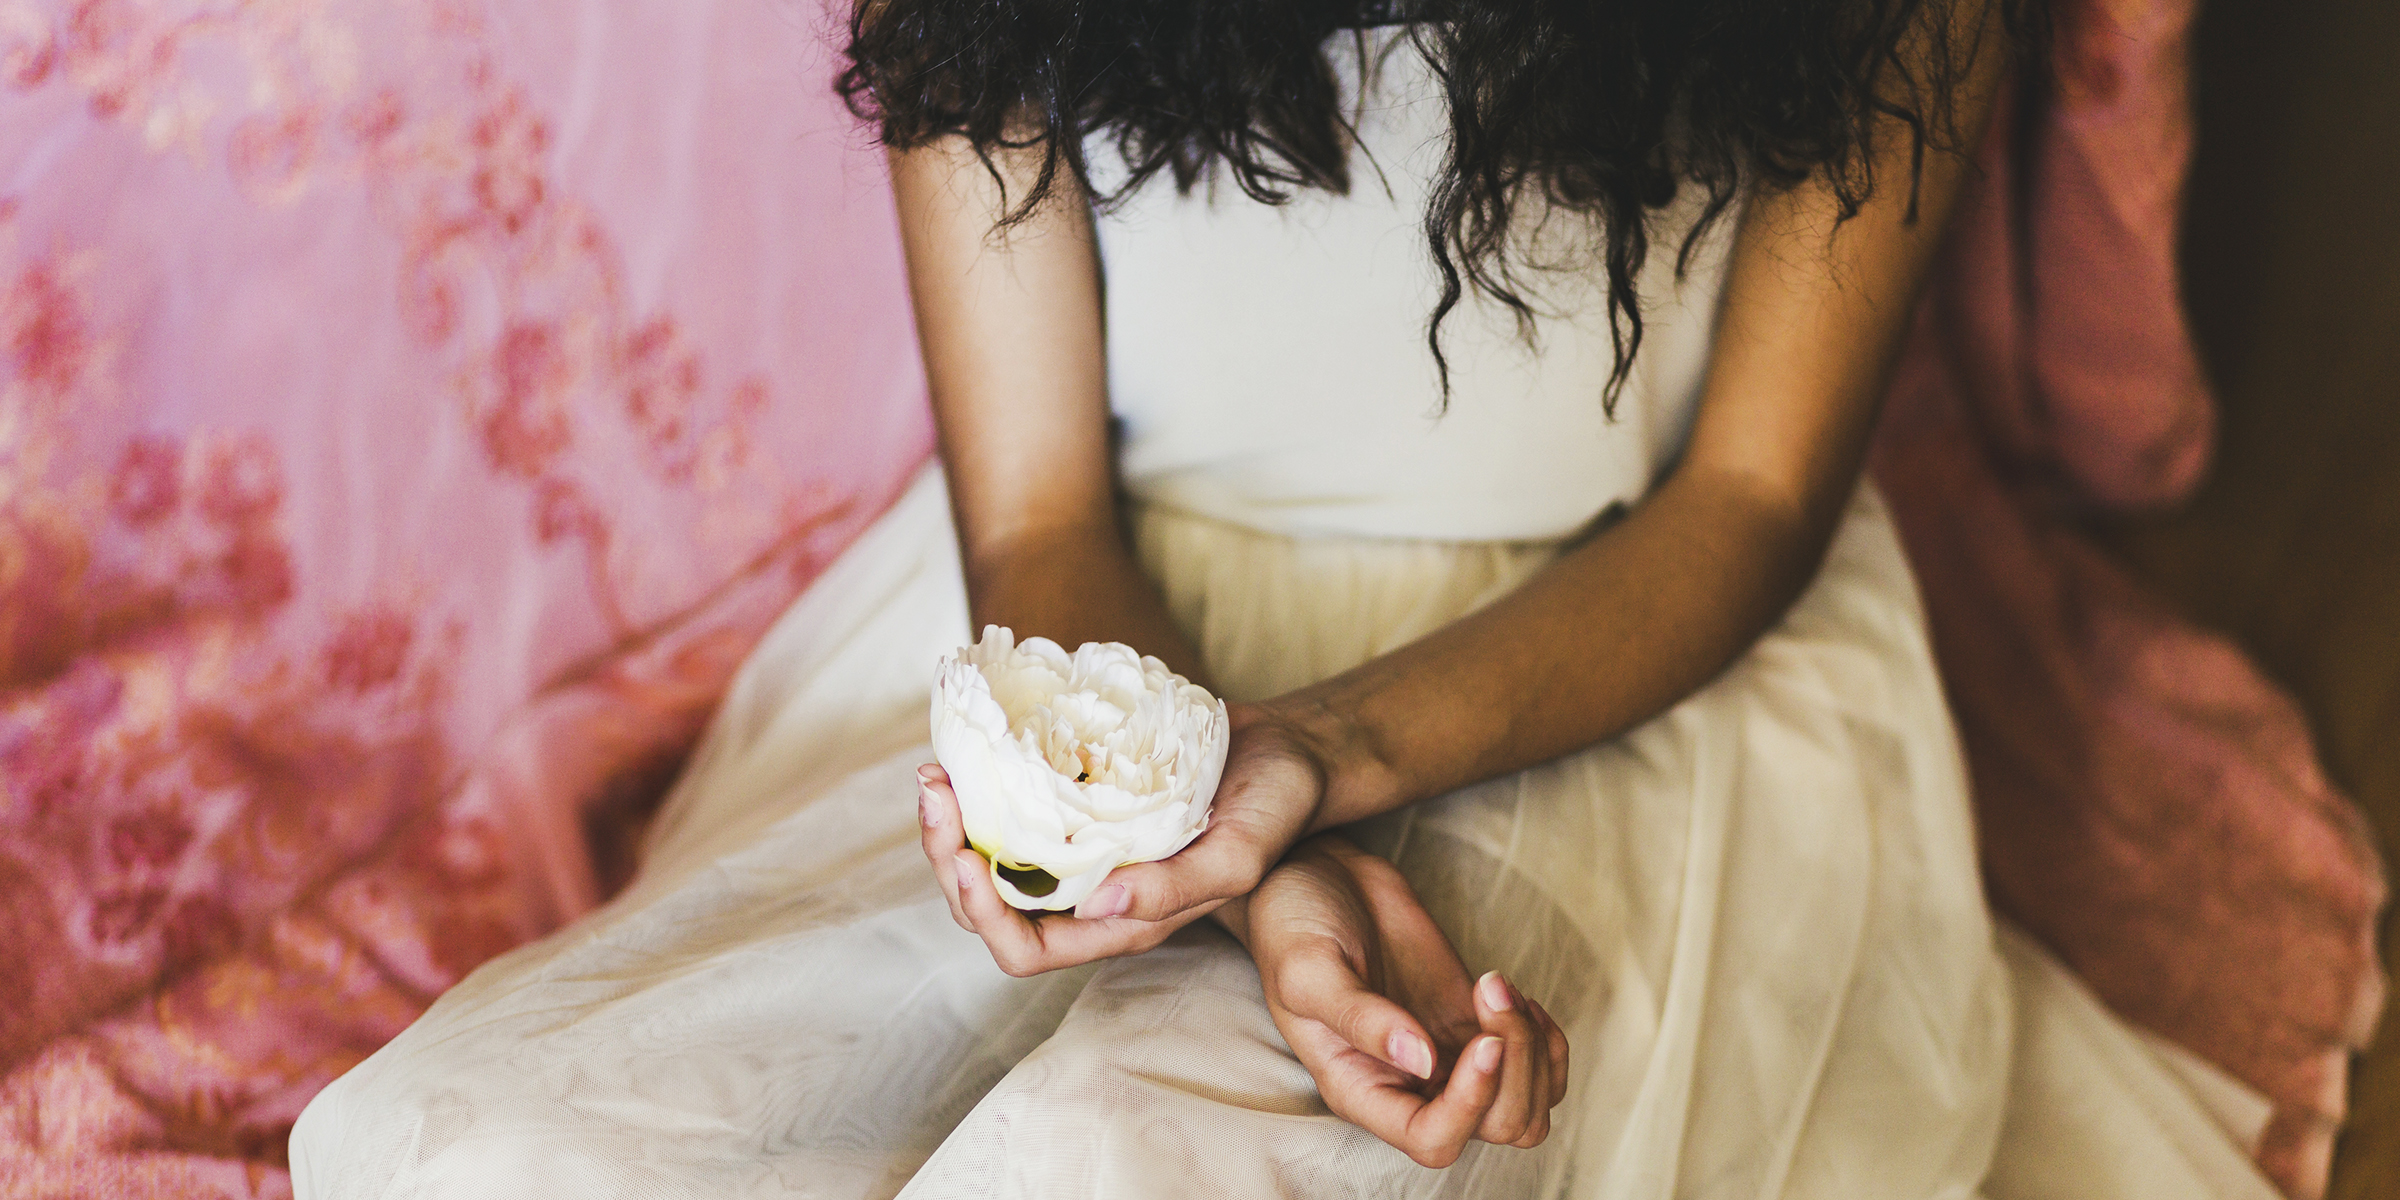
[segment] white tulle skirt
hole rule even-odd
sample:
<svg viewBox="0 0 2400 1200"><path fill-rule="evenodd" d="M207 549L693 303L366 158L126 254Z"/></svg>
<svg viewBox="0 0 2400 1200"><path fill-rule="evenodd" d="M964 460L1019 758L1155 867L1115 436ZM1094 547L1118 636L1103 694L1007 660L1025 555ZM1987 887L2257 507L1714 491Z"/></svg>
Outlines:
<svg viewBox="0 0 2400 1200"><path fill-rule="evenodd" d="M1303 1197L2271 1197L2246 1158L2266 1106L2206 1065L2119 1023L2039 948L1992 922L1979 889L1964 778L1908 569L1873 491L1854 502L1821 575L1786 618L1721 677L1667 713L1615 741L1379 819L1358 837L1404 869L1473 970L1500 969L1559 1017L1574 1042L1574 1080L1550 1141L1534 1152L1479 1146L1448 1171L1429 1171L1327 1112L1267 1017L1248 957L1220 933L1194 927L1147 955L1027 980L1008 979L952 921L917 846L914 816L932 662L968 636L945 495L931 472L786 614L749 661L655 826L637 883L595 915L477 970L400 1037L317 1097L292 1135L293 1178L305 1200L363 1197ZM1287 539L1155 508L1135 516L1138 549L1230 697L1259 698L1324 677L1419 636L1515 586L1556 552L1553 545Z"/></svg>

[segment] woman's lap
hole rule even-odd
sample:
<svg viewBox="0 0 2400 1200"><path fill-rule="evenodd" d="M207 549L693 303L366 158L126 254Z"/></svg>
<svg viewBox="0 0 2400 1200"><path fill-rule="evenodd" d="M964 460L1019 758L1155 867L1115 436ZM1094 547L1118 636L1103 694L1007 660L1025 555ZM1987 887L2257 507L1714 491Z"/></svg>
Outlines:
<svg viewBox="0 0 2400 1200"><path fill-rule="evenodd" d="M923 761L926 665L964 633L965 614L941 488L922 480L775 625L746 665L652 829L642 872L624 895L570 927L480 968L393 1042L329 1087L305 1112L292 1138L295 1183L302 1196L741 1195L889 1195L1008 1066L1048 1035L1087 972L1022 982L999 973L979 941L954 925L915 845L913 768Z"/></svg>
<svg viewBox="0 0 2400 1200"><path fill-rule="evenodd" d="M319 1095L294 1133L294 1178L302 1196L889 1196L993 1082L1049 1034L1089 971L1017 981L997 971L977 939L953 925L904 821L868 844L827 846L827 831L857 827L861 810L908 804L915 762L901 755L826 792L741 851L689 871L676 883L480 969L392 1043Z"/></svg>
<svg viewBox="0 0 2400 1200"><path fill-rule="evenodd" d="M304 1197L539 1194L888 1196L926 1163L909 1196L1183 1195L1190 1171L1215 1194L1529 1195L1573 1181L1576 1194L1663 1194L1699 1179L1726 1193L1927 1194L1980 1177L2006 1082L2007 988L1975 884L1962 787L1904 575L1886 538L1849 538L1794 618L1709 689L1625 739L1371 823L1358 836L1402 865L1473 968L1501 968L1560 1017L1576 1038L1576 1085L1551 1143L1535 1153L1483 1149L1447 1172L1428 1172L1327 1112L1267 1018L1247 956L1212 929L1189 930L1150 955L1032 981L1008 980L951 921L915 846L912 766L921 761L923 664L965 625L938 488L916 490L763 643L666 811L643 876L625 897L558 936L487 966L313 1105L294 1136L295 1178ZM1871 1146L1880 1179L1847 1169Z"/></svg>

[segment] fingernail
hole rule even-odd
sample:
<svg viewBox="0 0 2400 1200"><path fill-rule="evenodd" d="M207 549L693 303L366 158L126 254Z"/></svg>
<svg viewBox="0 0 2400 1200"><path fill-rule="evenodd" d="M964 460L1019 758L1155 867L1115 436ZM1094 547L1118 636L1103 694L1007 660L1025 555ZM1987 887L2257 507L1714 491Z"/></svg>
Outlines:
<svg viewBox="0 0 2400 1200"><path fill-rule="evenodd" d="M1424 1039L1402 1029L1391 1034L1387 1043L1387 1052L1394 1064L1411 1074L1421 1078L1430 1078L1433 1068L1433 1058L1430 1046Z"/></svg>
<svg viewBox="0 0 2400 1200"><path fill-rule="evenodd" d="M1503 1048L1501 1040L1496 1037L1485 1037L1478 1040L1472 1051L1475 1068L1480 1071L1489 1072L1497 1069L1500 1063Z"/></svg>
<svg viewBox="0 0 2400 1200"><path fill-rule="evenodd" d="M1076 915L1084 919L1105 919L1117 917L1126 912L1131 904L1128 889L1122 885L1108 884L1088 895L1078 907Z"/></svg>
<svg viewBox="0 0 2400 1200"><path fill-rule="evenodd" d="M981 858L971 851L962 850L954 858L958 874L958 883L962 889L970 888L984 869Z"/></svg>
<svg viewBox="0 0 2400 1200"><path fill-rule="evenodd" d="M930 784L939 768L933 764L923 764L916 770L921 782Z"/></svg>
<svg viewBox="0 0 2400 1200"><path fill-rule="evenodd" d="M1495 1012L1511 1012L1516 1006L1511 990L1498 971L1493 971L1485 975L1478 983L1478 989L1485 1006Z"/></svg>
<svg viewBox="0 0 2400 1200"><path fill-rule="evenodd" d="M937 828L941 822L941 813L930 790L921 788L919 801L921 826L928 829Z"/></svg>

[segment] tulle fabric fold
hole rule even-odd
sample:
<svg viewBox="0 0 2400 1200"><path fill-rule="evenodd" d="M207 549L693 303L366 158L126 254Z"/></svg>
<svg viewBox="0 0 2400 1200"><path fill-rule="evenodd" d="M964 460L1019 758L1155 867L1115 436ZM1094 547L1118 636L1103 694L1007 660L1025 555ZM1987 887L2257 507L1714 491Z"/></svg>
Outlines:
<svg viewBox="0 0 2400 1200"><path fill-rule="evenodd" d="M294 1175L303 1198L515 1196L570 1186L631 1197L1164 1197L1200 1194L1392 1197L2049 1197L2062 1177L2175 1180L2220 1197L2268 1195L2245 1156L2262 1102L2111 1016L2025 938L2000 942L1981 897L1963 776L1909 574L1880 499L1863 489L1820 576L1783 622L1721 677L1661 717L1611 742L1365 823L1354 834L1405 871L1474 970L1501 969L1571 1030L1576 1072L1552 1140L1532 1153L1478 1145L1453 1169L1431 1172L1329 1112L1267 1017L1247 955L1205 924L1150 954L1023 981L1001 975L978 940L954 926L917 848L913 799L931 662L968 635L946 498L930 472L785 615L748 663L655 829L641 877L594 917L482 968L390 1045L317 1097L294 1132ZM1258 697L1355 665L1505 593L1556 555L1557 545L1286 538L1153 507L1133 518L1142 558L1230 696ZM2085 1120L2085 1097L2108 1097L2108 1121Z"/></svg>

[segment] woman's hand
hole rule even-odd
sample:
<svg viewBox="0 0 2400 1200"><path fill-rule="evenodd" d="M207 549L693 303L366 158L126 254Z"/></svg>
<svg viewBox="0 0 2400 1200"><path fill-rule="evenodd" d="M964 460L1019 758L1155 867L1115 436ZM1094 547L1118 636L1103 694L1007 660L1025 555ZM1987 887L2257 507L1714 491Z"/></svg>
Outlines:
<svg viewBox="0 0 2400 1200"><path fill-rule="evenodd" d="M967 845L955 794L943 769L931 763L920 769L921 844L959 924L982 937L1004 972L1024 976L1151 949L1176 930L1236 897L1250 893L1315 820L1329 769L1316 743L1282 715L1263 705L1230 705L1232 731L1227 763L1203 834L1175 855L1158 862L1119 867L1077 907L1075 915L1024 913L1005 904L990 880L988 861Z"/></svg>
<svg viewBox="0 0 2400 1200"><path fill-rule="evenodd" d="M1539 1005L1519 995L1496 971L1474 981L1396 868L1337 837L1321 836L1302 844L1252 895L1225 913L1225 924L1246 942L1259 968L1270 1012L1287 1042L1314 1077L1329 1108L1430 1167L1448 1166L1472 1139L1530 1149L1550 1133L1550 1109L1564 1098L1568 1074L1568 1040Z"/></svg>

